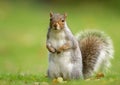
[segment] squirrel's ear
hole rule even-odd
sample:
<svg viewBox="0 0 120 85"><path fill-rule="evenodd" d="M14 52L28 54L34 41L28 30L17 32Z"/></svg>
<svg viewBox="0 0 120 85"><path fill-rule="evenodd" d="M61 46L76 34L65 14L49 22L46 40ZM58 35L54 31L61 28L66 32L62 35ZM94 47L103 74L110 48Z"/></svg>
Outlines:
<svg viewBox="0 0 120 85"><path fill-rule="evenodd" d="M64 13L64 18L68 17L67 16L67 13Z"/></svg>
<svg viewBox="0 0 120 85"><path fill-rule="evenodd" d="M54 16L53 15L53 12L50 12L50 17Z"/></svg>

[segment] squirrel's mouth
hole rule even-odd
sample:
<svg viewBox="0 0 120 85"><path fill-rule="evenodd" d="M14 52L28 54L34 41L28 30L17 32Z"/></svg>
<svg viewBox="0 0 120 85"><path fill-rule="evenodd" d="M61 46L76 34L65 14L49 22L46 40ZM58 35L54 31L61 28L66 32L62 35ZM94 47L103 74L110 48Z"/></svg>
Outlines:
<svg viewBox="0 0 120 85"><path fill-rule="evenodd" d="M56 30L60 30L62 29L58 26L59 27L53 27L53 30L58 31Z"/></svg>

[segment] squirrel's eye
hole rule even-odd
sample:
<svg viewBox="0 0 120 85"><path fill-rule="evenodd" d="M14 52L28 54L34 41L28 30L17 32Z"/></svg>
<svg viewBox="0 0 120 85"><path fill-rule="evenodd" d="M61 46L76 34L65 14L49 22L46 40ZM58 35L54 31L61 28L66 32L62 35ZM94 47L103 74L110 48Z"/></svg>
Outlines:
<svg viewBox="0 0 120 85"><path fill-rule="evenodd" d="M49 20L52 21L52 19Z"/></svg>
<svg viewBox="0 0 120 85"><path fill-rule="evenodd" d="M63 23L65 20L62 20Z"/></svg>

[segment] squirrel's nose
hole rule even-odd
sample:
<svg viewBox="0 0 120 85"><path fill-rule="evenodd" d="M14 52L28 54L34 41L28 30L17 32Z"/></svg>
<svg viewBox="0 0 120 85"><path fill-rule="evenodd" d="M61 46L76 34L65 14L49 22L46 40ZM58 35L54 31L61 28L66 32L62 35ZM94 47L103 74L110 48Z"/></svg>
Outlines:
<svg viewBox="0 0 120 85"><path fill-rule="evenodd" d="M52 25L56 28L57 26L57 24Z"/></svg>

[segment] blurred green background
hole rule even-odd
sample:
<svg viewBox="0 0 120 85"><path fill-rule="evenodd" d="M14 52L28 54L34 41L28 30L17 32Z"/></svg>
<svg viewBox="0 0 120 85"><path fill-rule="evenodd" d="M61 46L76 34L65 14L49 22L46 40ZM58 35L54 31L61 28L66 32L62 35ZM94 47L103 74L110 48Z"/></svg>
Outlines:
<svg viewBox="0 0 120 85"><path fill-rule="evenodd" d="M119 48L120 42L120 1L118 0L1 0L0 3L0 74L5 73L19 73L17 72L24 73L41 74L45 74L47 69L48 61L48 54L45 43L46 41L46 37L47 29L49 25L49 13L50 11L62 13L66 12L68 16L67 21L68 25L74 34L78 32L79 31L86 29L98 29L103 31L110 35L113 41L115 51L114 60L112 60L111 74L115 75L120 76L120 47Z"/></svg>

